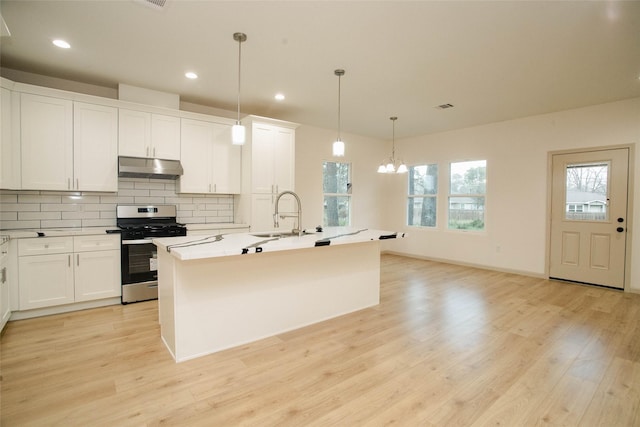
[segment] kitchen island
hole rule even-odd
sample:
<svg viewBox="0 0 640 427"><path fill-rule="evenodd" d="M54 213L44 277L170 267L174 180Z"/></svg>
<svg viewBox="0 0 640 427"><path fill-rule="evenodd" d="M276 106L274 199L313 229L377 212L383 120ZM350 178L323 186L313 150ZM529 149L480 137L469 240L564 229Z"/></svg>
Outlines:
<svg viewBox="0 0 640 427"><path fill-rule="evenodd" d="M380 241L404 235L385 231L336 227L326 228L323 232L301 235L279 235L275 232L163 238L153 240L158 247L159 297L159 317L162 339L176 361L180 362L285 332L378 304L380 281Z"/></svg>

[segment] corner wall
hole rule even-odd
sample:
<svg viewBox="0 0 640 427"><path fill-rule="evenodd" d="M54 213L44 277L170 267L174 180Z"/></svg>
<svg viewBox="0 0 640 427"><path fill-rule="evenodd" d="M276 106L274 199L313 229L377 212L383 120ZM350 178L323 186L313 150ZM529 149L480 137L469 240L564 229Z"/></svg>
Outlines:
<svg viewBox="0 0 640 427"><path fill-rule="evenodd" d="M407 231L409 237L389 244L386 249L409 255L443 260L541 276L546 274L546 255L548 203L548 153L553 151L635 144L635 174L637 183L640 170L640 97L628 100L429 135L396 141L396 151L413 164L439 163L438 225L434 230L405 226L407 178L396 180L387 191L390 199L384 207L384 228ZM481 233L453 231L446 230L446 206L448 186L448 164L453 161L487 159L486 231ZM632 239L631 277L629 290L640 292L640 234L629 230L628 238ZM633 226L640 227L640 183L634 187Z"/></svg>

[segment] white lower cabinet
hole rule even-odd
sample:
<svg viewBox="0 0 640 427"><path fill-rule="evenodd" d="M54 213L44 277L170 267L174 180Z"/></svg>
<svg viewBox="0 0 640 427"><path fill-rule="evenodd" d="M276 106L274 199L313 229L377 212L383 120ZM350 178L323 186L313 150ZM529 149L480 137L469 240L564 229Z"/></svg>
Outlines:
<svg viewBox="0 0 640 427"><path fill-rule="evenodd" d="M74 278L75 288L75 302L85 301L116 296L120 296L121 288L120 261L120 250L113 250L111 251L100 251L79 253L75 254Z"/></svg>
<svg viewBox="0 0 640 427"><path fill-rule="evenodd" d="M76 236L72 237L61 237L22 239L18 242L19 296L19 310L26 310L118 296L121 292L120 279L120 242L118 236Z"/></svg>
<svg viewBox="0 0 640 427"><path fill-rule="evenodd" d="M24 310L71 303L75 302L74 293L74 285L72 260L73 254L63 254L39 255L19 257L19 266L20 310Z"/></svg>
<svg viewBox="0 0 640 427"><path fill-rule="evenodd" d="M0 332L2 330L9 319L11 315L11 313L9 274L8 270L9 264L9 242L7 241L0 244Z"/></svg>

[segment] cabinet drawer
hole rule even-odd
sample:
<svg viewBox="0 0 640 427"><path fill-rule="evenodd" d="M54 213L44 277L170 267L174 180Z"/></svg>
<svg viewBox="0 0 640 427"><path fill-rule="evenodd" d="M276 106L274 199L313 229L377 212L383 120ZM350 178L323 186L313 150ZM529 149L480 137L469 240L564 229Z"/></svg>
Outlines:
<svg viewBox="0 0 640 427"><path fill-rule="evenodd" d="M39 255L63 253L73 252L73 237L45 237L43 238L32 238L20 239L18 242L18 256L24 256Z"/></svg>
<svg viewBox="0 0 640 427"><path fill-rule="evenodd" d="M100 251L105 250L115 250L120 249L120 235L89 235L87 236L73 236L73 246L74 252Z"/></svg>

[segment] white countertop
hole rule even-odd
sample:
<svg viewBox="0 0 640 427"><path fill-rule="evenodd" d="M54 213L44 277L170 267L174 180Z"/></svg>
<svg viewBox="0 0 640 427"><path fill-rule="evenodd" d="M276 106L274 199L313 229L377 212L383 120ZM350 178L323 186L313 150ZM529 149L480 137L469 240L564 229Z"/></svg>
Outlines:
<svg viewBox="0 0 640 427"><path fill-rule="evenodd" d="M255 234L279 233L286 232L285 230L277 230L269 232L244 233L162 238L154 239L153 242L158 246L158 250L168 250L176 258L182 260L191 260L257 253L303 249L319 246L329 246L358 243L375 240L404 237L404 233L390 231L370 229L360 229L345 227L328 227L319 233L307 233L301 236L275 237L260 237Z"/></svg>
<svg viewBox="0 0 640 427"><path fill-rule="evenodd" d="M0 235L7 236L11 239L41 237L61 237L83 235L95 235L106 234L107 230L119 230L116 225L109 227L95 227L73 228L41 229L4 229L0 230ZM186 224L187 230L205 230L209 229L216 230L245 228L249 228L249 224L224 223L210 223L208 224Z"/></svg>
<svg viewBox="0 0 640 427"><path fill-rule="evenodd" d="M111 227L96 227L74 228L44 229L8 229L0 230L0 234L8 236L12 239L40 237L61 237L81 235L93 235L106 234L106 230L118 230L117 226Z"/></svg>

